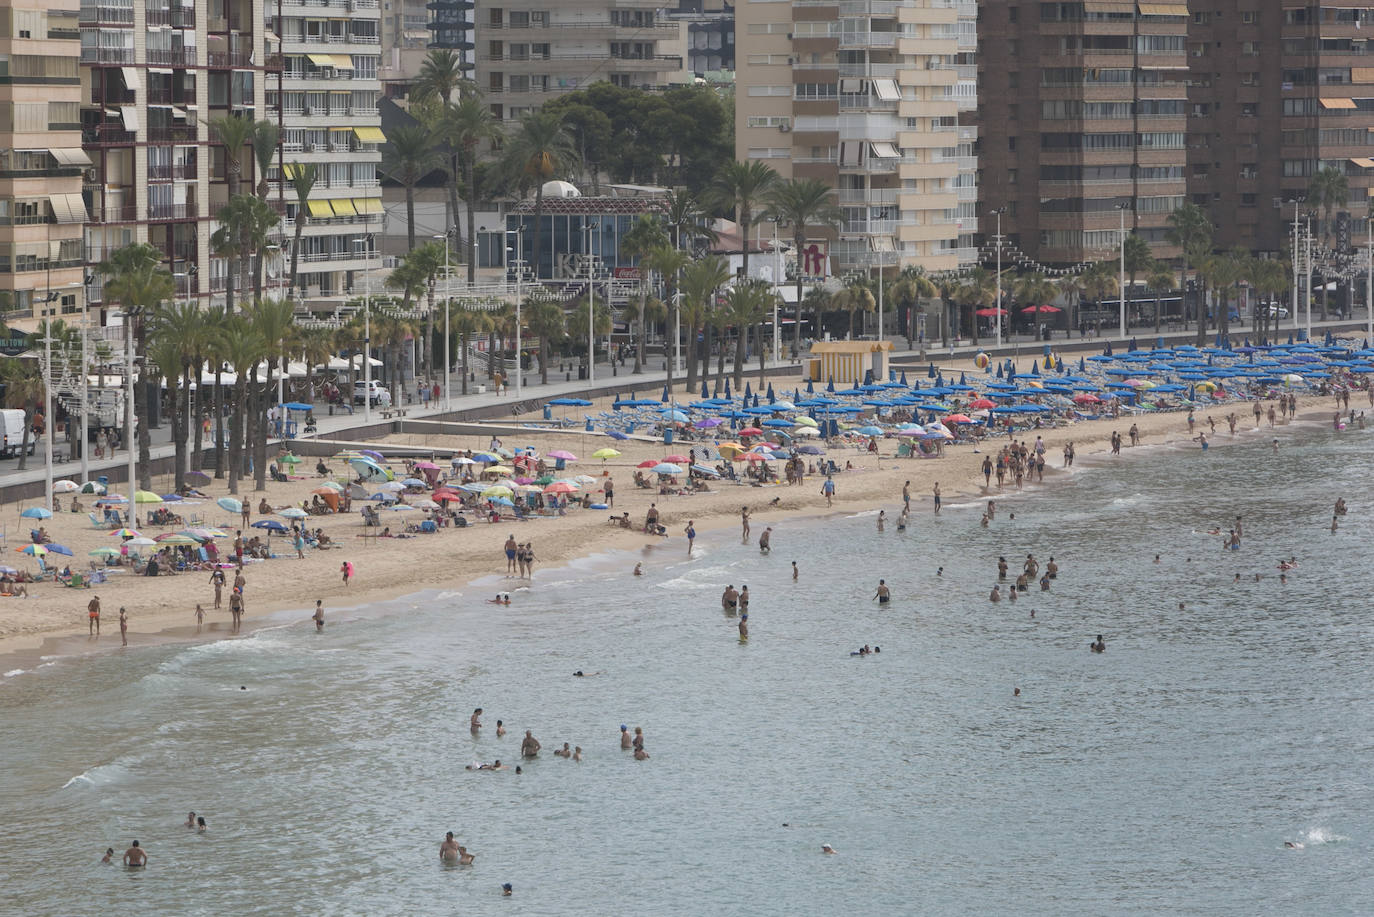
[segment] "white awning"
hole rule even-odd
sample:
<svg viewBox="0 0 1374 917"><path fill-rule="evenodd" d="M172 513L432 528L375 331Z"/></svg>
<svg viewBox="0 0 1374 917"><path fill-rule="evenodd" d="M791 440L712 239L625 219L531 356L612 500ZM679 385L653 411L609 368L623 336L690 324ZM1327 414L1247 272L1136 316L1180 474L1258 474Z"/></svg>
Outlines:
<svg viewBox="0 0 1374 917"><path fill-rule="evenodd" d="M174 118L185 120L187 117L187 112L180 108L173 106L172 109L172 114Z"/></svg>
<svg viewBox="0 0 1374 917"><path fill-rule="evenodd" d="M309 375L309 371L305 363L301 362L292 361L287 364L287 376L290 378L304 378Z"/></svg>
<svg viewBox="0 0 1374 917"><path fill-rule="evenodd" d="M126 130L134 132L139 131L139 124L137 107L133 105L119 105Z"/></svg>
<svg viewBox="0 0 1374 917"><path fill-rule="evenodd" d="M140 74L137 68L125 66L120 68L122 74L127 88L133 91L143 90L143 82Z"/></svg>
<svg viewBox="0 0 1374 917"><path fill-rule="evenodd" d="M88 216L82 195L78 193L62 193L49 195L49 199L57 222L63 224L78 223L84 223L88 221Z"/></svg>
<svg viewBox="0 0 1374 917"><path fill-rule="evenodd" d="M59 165L65 165L87 167L93 165L91 158L80 148L50 148L49 152Z"/></svg>
<svg viewBox="0 0 1374 917"><path fill-rule="evenodd" d="M873 251L879 253L889 253L895 251L895 245L892 237L888 236L876 236L871 239Z"/></svg>
<svg viewBox="0 0 1374 917"><path fill-rule="evenodd" d="M861 142L848 141L840 143L840 166L847 167L857 166L860 161L860 151L862 146Z"/></svg>
<svg viewBox="0 0 1374 917"><path fill-rule="evenodd" d="M883 78L873 80L873 87L878 99L882 101L896 101L900 99L900 92L894 79Z"/></svg>
<svg viewBox="0 0 1374 917"><path fill-rule="evenodd" d="M891 159L900 158L900 153L893 143L887 142L876 142L872 144L872 154L875 158L884 159Z"/></svg>
<svg viewBox="0 0 1374 917"><path fill-rule="evenodd" d="M856 94L862 92L862 85L863 81L859 79L846 78L840 80L839 91L844 94Z"/></svg>

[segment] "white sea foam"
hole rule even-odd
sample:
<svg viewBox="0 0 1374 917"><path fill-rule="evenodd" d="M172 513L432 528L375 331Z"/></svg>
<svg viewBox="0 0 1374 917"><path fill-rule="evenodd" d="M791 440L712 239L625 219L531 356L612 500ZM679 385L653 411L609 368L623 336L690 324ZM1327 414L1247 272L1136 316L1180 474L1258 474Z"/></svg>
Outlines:
<svg viewBox="0 0 1374 917"><path fill-rule="evenodd" d="M20 668L19 669L15 669L5 672L3 677L7 678L16 676L22 674L27 670Z"/></svg>
<svg viewBox="0 0 1374 917"><path fill-rule="evenodd" d="M1308 829L1301 835L1303 843L1307 846L1311 846L1348 841L1348 837L1338 834L1326 827L1313 827Z"/></svg>

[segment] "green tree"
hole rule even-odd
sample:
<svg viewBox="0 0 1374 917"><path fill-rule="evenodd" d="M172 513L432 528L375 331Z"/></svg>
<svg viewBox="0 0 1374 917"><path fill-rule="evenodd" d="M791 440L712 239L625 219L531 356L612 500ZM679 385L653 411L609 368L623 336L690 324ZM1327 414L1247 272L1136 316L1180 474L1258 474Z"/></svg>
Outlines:
<svg viewBox="0 0 1374 917"><path fill-rule="evenodd" d="M431 49L421 63L420 71L412 91L417 99L435 96L447 105L453 103L453 93L466 83L461 57L455 51L447 49Z"/></svg>
<svg viewBox="0 0 1374 917"><path fill-rule="evenodd" d="M1067 274L1057 278L1054 282L1060 296L1064 298L1069 314L1068 323L1070 328L1078 326L1081 302L1085 294L1085 284L1081 274Z"/></svg>
<svg viewBox="0 0 1374 917"><path fill-rule="evenodd" d="M534 221L535 228L529 261L537 276L542 250L543 234L540 230L544 206L543 184L569 172L577 157L572 139L565 126L561 114L546 108L525 115L521 120L519 129L506 146L506 168L515 182L521 186L533 184L535 192Z"/></svg>
<svg viewBox="0 0 1374 917"><path fill-rule="evenodd" d="M536 337L539 343L541 383L548 384L548 367L552 357L552 342L564 338L566 317L563 308L558 303L543 299L527 299L522 306L523 315L530 333Z"/></svg>
<svg viewBox="0 0 1374 917"><path fill-rule="evenodd" d="M750 229L757 220L758 213L780 179L776 172L760 160L737 161L733 160L719 170L713 188L714 198L720 208L733 212L742 236L742 272L744 277L748 278L749 245Z"/></svg>
<svg viewBox="0 0 1374 917"><path fill-rule="evenodd" d="M439 278L444 274L447 257L446 245L436 242L428 242L412 250L393 274L400 273L407 275L413 274L416 288L424 293L427 300L425 342L423 350L424 373L426 380L434 379L432 352L434 331L435 295ZM388 278L389 286L392 279Z"/></svg>
<svg viewBox="0 0 1374 917"><path fill-rule="evenodd" d="M589 300L585 297L580 297L576 302L572 312L568 317L566 328L569 336L572 340L577 341L586 349L589 361L594 357L590 349L593 337L598 338L610 333L612 326L610 311L603 297L598 297L595 304L594 318L589 316Z"/></svg>
<svg viewBox="0 0 1374 917"><path fill-rule="evenodd" d="M290 164L289 176L294 191L297 204L291 262L291 287L299 295L301 288L299 281L299 263L303 231L309 219L309 201L318 177L318 166L313 163L304 164L297 162Z"/></svg>
<svg viewBox="0 0 1374 917"><path fill-rule="evenodd" d="M900 308L899 314L902 318L902 331L909 340L915 337L914 331L906 321L906 316L914 311L920 300L936 297L939 292L936 285L919 266L906 266L886 289L887 296Z"/></svg>
<svg viewBox="0 0 1374 917"><path fill-rule="evenodd" d="M1186 203L1169 215L1166 236L1168 242L1179 247L1182 253L1182 285L1186 290L1190 264L1195 263L1210 251L1213 232L1213 225L1201 207L1192 203ZM1205 340L1206 318L1206 305L1199 289L1199 298L1196 304L1197 312L1197 329L1196 346L1202 346Z"/></svg>
<svg viewBox="0 0 1374 917"><path fill-rule="evenodd" d="M800 306L802 299L803 272L801 262L802 252L809 230L837 230L843 225L844 215L835 202L833 189L826 183L817 179L794 179L777 182L767 195L767 216L789 225L792 229L792 239L797 260L796 283L798 314L794 330L794 351L799 353L801 345L801 321ZM783 278L777 277L774 282L781 284ZM817 329L821 317L817 314Z"/></svg>
<svg viewBox="0 0 1374 917"><path fill-rule="evenodd" d="M640 273L640 301L647 299L651 267L647 262L647 257L655 250L668 246L669 240L663 222L656 215L640 214L621 240L620 249L622 253L637 259ZM642 373L646 333L645 310L638 309L638 328L633 369L633 374Z"/></svg>
<svg viewBox="0 0 1374 917"><path fill-rule="evenodd" d="M97 272L105 277L104 294L106 303L118 303L122 308L126 320L132 327L136 360L145 361L147 353L147 314L163 302L175 297L175 281L162 263L162 251L145 243L136 243L114 251L107 260L97 266ZM152 416L157 391L145 375L141 385L142 394L137 435L139 454L140 489L151 489L151 437L147 419ZM126 431L124 441L131 444L136 431Z"/></svg>
<svg viewBox="0 0 1374 917"><path fill-rule="evenodd" d="M682 294L674 308L680 320L686 345L687 388L694 391L697 375L696 367L697 335L703 328L717 292L731 278L727 263L718 256L708 256L690 264L681 271L680 287Z"/></svg>
<svg viewBox="0 0 1374 917"><path fill-rule="evenodd" d="M470 375L469 359L471 348L471 335L485 332L492 326L487 311L476 308L474 303L459 301L453 301L448 304L451 331L460 338L460 347L462 371L462 394L467 394ZM541 365L544 358L541 350Z"/></svg>
<svg viewBox="0 0 1374 917"><path fill-rule="evenodd" d="M1257 294L1257 298L1263 305L1255 309L1255 318L1258 334L1267 339L1272 318L1276 334L1278 329L1277 310L1271 306L1272 300L1290 288L1290 269L1287 261L1272 259L1255 259L1252 265L1251 282Z"/></svg>
<svg viewBox="0 0 1374 917"><path fill-rule="evenodd" d="M248 195L239 195L231 198L218 212L215 217L220 226L211 236L210 243L212 249L230 256L240 265L246 260L252 264L252 278L254 298L262 298L265 251L271 236L271 231L280 223L280 214L262 199ZM232 303L232 295L227 292L226 303Z"/></svg>
<svg viewBox="0 0 1374 917"><path fill-rule="evenodd" d="M501 125L474 89L458 103L448 109L445 119L445 136L455 155L453 167L457 173L453 180L462 180L466 205L466 227L468 244L459 248L467 254L467 277L470 284L475 282L476 259L470 255L476 236L475 214L481 191L478 166L481 161L483 144L498 144L505 137Z"/></svg>
<svg viewBox="0 0 1374 917"><path fill-rule="evenodd" d="M876 307L875 287L869 277L857 276L848 281L832 298L832 306L848 313L848 325L847 338L852 340L854 336L856 315L861 312L865 313L874 311Z"/></svg>
<svg viewBox="0 0 1374 917"><path fill-rule="evenodd" d="M405 194L407 221L407 251L413 250L416 246L414 203L415 190L421 180L441 165L441 159L435 147L435 138L431 130L421 125L404 124L390 129L386 134L387 143L383 146L382 171L402 185Z"/></svg>
<svg viewBox="0 0 1374 917"><path fill-rule="evenodd" d="M993 273L976 266L964 276L961 283L955 289L955 298L961 307L967 308L967 317L972 337L972 342L975 347L979 345L978 322L977 310L995 306L996 292L995 279Z"/></svg>
<svg viewBox="0 0 1374 917"><path fill-rule="evenodd" d="M683 189L669 190L664 199L665 207L663 214L663 220L672 237L674 248L694 250L698 242L717 242L718 235L710 226L710 218L694 195Z"/></svg>
<svg viewBox="0 0 1374 917"><path fill-rule="evenodd" d="M257 195L263 202L267 201L270 189L267 177L280 144L280 131L276 123L264 119L254 123L251 140L254 156L258 170L259 181L257 187Z"/></svg>
<svg viewBox="0 0 1374 917"><path fill-rule="evenodd" d="M230 114L210 121L209 125L214 134L225 147L226 176L228 184L228 194L231 199L240 193L243 159L243 148L251 142L255 131L255 122L249 117Z"/></svg>
<svg viewBox="0 0 1374 917"><path fill-rule="evenodd" d="M275 375L285 376L287 361L294 348L296 327L293 307L288 300L257 300L249 314L251 324L258 337L264 342L261 358L267 369L264 381L257 383L257 362L253 364L252 384L254 397L250 402L250 417L252 424L251 444L254 458L255 491L266 490L268 456L266 443L269 436L267 413L269 403L275 403Z"/></svg>
<svg viewBox="0 0 1374 917"><path fill-rule="evenodd" d="M1162 316L1162 300L1163 294L1176 289L1176 279L1173 270L1160 261L1152 261L1148 268L1144 279L1146 288L1155 293L1154 326L1156 336L1160 335Z"/></svg>
<svg viewBox="0 0 1374 917"><path fill-rule="evenodd" d="M161 369L172 400L172 437L175 449L175 487L178 494L185 484L187 442L190 426L199 429L198 411L193 411L190 405L193 377L199 392L201 357L207 335L206 314L192 303L167 303L156 307L150 319L151 332L150 356Z"/></svg>
<svg viewBox="0 0 1374 917"><path fill-rule="evenodd" d="M1132 301L1136 287L1136 279L1139 274L1147 272L1154 260L1148 243L1140 236L1133 233L1125 237L1124 243L1124 260L1125 272L1130 282L1125 298L1128 303Z"/></svg>
<svg viewBox="0 0 1374 917"><path fill-rule="evenodd" d="M667 332L664 337L664 353L668 368L667 381L671 385L676 367L676 358L678 319L677 306L678 302L677 291L680 285L683 270L692 263L692 258L684 252L673 246L662 246L650 252L643 261L647 267L657 273L663 279L665 290L665 303L669 304L670 329L674 339L670 344Z"/></svg>
<svg viewBox="0 0 1374 917"><path fill-rule="evenodd" d="M24 471L26 465L33 422L38 406L44 402L46 392L42 375L35 361L15 359L0 360L0 379L5 382L4 395L6 408L24 410L24 421L17 470ZM50 423L45 426L46 435L53 435Z"/></svg>
<svg viewBox="0 0 1374 917"><path fill-rule="evenodd" d="M1092 264L1081 276L1084 295L1093 301L1099 313L1103 311L1105 300L1115 295L1119 287L1117 265L1109 261L1100 261Z"/></svg>
<svg viewBox="0 0 1374 917"><path fill-rule="evenodd" d="M248 409L248 390L250 373L266 357L267 345L253 325L248 316L242 313L235 313L227 316L218 330L217 348L225 363L230 366L235 374L230 406L230 429L228 439L228 487L231 494L239 494L239 482L243 474L244 432Z"/></svg>
<svg viewBox="0 0 1374 917"><path fill-rule="evenodd" d="M1335 208L1347 205L1349 194L1349 183L1347 177L1341 169L1333 166L1325 166L1311 177L1307 193L1307 200L1311 206L1319 208L1324 212L1323 235L1324 243L1329 246L1332 229L1332 213Z"/></svg>
<svg viewBox="0 0 1374 917"><path fill-rule="evenodd" d="M736 387L742 387L747 336L751 327L757 330L756 340L760 361L760 385L763 385L764 371L762 323L770 317L775 295L771 284L757 279L748 279L735 284L726 295L722 321L734 327L736 336L733 373Z"/></svg>

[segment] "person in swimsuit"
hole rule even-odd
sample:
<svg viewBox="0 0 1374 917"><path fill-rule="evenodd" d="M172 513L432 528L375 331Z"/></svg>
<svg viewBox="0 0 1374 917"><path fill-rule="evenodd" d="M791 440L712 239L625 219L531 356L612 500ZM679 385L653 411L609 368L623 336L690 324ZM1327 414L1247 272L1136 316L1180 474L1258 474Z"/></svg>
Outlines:
<svg viewBox="0 0 1374 917"><path fill-rule="evenodd" d="M145 867L147 863L147 857L146 852L140 846L139 841L135 839L132 844L124 853L122 860L124 866L132 868L138 868Z"/></svg>
<svg viewBox="0 0 1374 917"><path fill-rule="evenodd" d="M481 728L482 724L480 718L483 712L483 708L475 708L470 718L470 730L475 732Z"/></svg>
<svg viewBox="0 0 1374 917"><path fill-rule="evenodd" d="M317 633L322 632L324 625L324 611L322 605L322 600L317 599L314 615L312 617L317 629Z"/></svg>
<svg viewBox="0 0 1374 917"><path fill-rule="evenodd" d="M209 583L214 586L214 609L219 610L222 606L222 590L227 581L223 570L216 569L212 573Z"/></svg>
<svg viewBox="0 0 1374 917"><path fill-rule="evenodd" d="M89 634L98 637L100 629L100 601L99 596L93 596L88 605Z"/></svg>
<svg viewBox="0 0 1374 917"><path fill-rule="evenodd" d="M453 863L458 860L460 847L454 837L453 832L449 831L446 836L439 849L439 857L442 863Z"/></svg>
<svg viewBox="0 0 1374 917"><path fill-rule="evenodd" d="M742 534L742 543L748 543L751 531L750 524L751 514L748 506L743 506L741 510Z"/></svg>
<svg viewBox="0 0 1374 917"><path fill-rule="evenodd" d="M738 595L731 583L723 593L721 599L722 607L728 610L732 610L737 607Z"/></svg>
<svg viewBox="0 0 1374 917"><path fill-rule="evenodd" d="M127 635L128 619L126 609L121 606L119 614L119 624L121 635L122 645L127 647Z"/></svg>
<svg viewBox="0 0 1374 917"><path fill-rule="evenodd" d="M694 542L696 535L693 521L689 519L689 522L684 530L688 541L688 556L691 556L693 550Z"/></svg>
<svg viewBox="0 0 1374 917"><path fill-rule="evenodd" d="M873 598L878 600L880 605L888 604L890 600L890 589L886 586L884 578L880 580L877 590Z"/></svg>
<svg viewBox="0 0 1374 917"><path fill-rule="evenodd" d="M628 750L632 748L632 739L627 725L623 724L620 727L620 745L622 750Z"/></svg>
<svg viewBox="0 0 1374 917"><path fill-rule="evenodd" d="M114 854L113 848L107 848L107 850L100 862L104 865L108 865L112 862L112 858Z"/></svg>
<svg viewBox="0 0 1374 917"><path fill-rule="evenodd" d="M517 543L512 533L506 541L504 547L505 553L507 560L507 573L508 575L516 572L516 563Z"/></svg>
<svg viewBox="0 0 1374 917"><path fill-rule="evenodd" d="M1000 586L994 585L989 596L989 600L994 603L1000 602L1002 597L1001 595Z"/></svg>
<svg viewBox="0 0 1374 917"><path fill-rule="evenodd" d="M532 735L532 731L527 729L521 747L521 753L523 757L528 758L536 757L542 745Z"/></svg>
<svg viewBox="0 0 1374 917"><path fill-rule="evenodd" d="M1093 653L1101 653L1105 651L1105 644L1102 635L1098 634L1096 642L1090 643L1090 648Z"/></svg>
<svg viewBox="0 0 1374 917"><path fill-rule="evenodd" d="M749 635L748 628L748 613L742 611L739 618L738 627L739 633L741 640L747 640Z"/></svg>
<svg viewBox="0 0 1374 917"><path fill-rule="evenodd" d="M759 549L762 554L767 554L771 553L771 527L766 527L759 540Z"/></svg>

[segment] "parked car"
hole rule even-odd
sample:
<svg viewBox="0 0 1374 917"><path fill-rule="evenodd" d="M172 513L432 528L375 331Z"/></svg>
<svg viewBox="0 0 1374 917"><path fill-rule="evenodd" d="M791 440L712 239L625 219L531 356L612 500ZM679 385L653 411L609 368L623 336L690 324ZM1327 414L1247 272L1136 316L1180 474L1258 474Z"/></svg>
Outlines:
<svg viewBox="0 0 1374 917"><path fill-rule="evenodd" d="M0 413L0 455L9 456L17 455L21 449L24 437L25 417L25 411L20 409L2 409ZM30 434L28 446L28 454L32 456L35 452L34 437Z"/></svg>
<svg viewBox="0 0 1374 917"><path fill-rule="evenodd" d="M1276 317L1282 319L1287 318L1289 314L1288 310L1284 307L1276 303L1271 303L1264 306L1265 312L1269 317Z"/></svg>
<svg viewBox="0 0 1374 917"><path fill-rule="evenodd" d="M376 379L368 381L364 380L355 381L353 393L353 403L360 404L370 400L371 406L389 406L391 402L390 392Z"/></svg>

